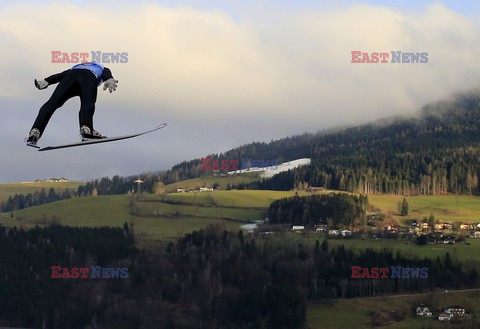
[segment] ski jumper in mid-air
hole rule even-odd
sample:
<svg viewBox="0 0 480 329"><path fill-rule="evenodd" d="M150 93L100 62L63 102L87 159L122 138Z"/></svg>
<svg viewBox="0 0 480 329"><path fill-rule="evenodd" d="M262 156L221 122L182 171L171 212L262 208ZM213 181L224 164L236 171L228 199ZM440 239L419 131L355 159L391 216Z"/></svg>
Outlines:
<svg viewBox="0 0 480 329"><path fill-rule="evenodd" d="M95 109L95 104L97 96L97 87L104 81L103 90L109 89L110 93L116 90L118 81L114 79L110 70L102 65L94 62L89 62L75 65L72 68L39 81L35 80L35 86L40 90L47 88L51 84L59 83L50 98L40 109L37 117L31 129L27 139L27 143L35 145L42 135L53 113L69 99L76 96L80 97L81 104L79 114L80 132L82 139L99 139L106 138L93 128L93 117Z"/></svg>

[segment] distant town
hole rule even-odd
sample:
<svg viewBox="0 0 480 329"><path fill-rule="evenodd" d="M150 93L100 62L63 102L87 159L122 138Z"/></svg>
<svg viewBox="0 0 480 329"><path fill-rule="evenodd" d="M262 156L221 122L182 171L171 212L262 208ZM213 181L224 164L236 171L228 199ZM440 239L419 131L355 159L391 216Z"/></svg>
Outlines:
<svg viewBox="0 0 480 329"><path fill-rule="evenodd" d="M51 178L42 180L38 179L34 181L35 183L48 182L53 182L64 183L69 181L69 180L63 177L61 178Z"/></svg>

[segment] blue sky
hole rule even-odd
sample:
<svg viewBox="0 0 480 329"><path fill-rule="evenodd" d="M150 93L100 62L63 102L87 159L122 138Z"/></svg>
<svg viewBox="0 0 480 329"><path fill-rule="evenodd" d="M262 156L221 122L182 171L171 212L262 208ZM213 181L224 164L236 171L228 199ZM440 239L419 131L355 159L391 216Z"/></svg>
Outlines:
<svg viewBox="0 0 480 329"><path fill-rule="evenodd" d="M351 0L273 0L268 1L256 0L240 0L236 1L226 0L218 0L214 1L210 0L187 0L165 1L153 0L155 1L132 1L110 0L103 0L100 5L105 6L118 6L123 4L149 2L172 8L185 6L209 10L219 10L226 11L233 15L239 10L253 6L261 6L281 8L285 8L293 10L319 10L344 8L356 4L364 4L387 7L404 12L423 12L425 8L433 3L439 3L443 4L452 10L466 16L473 15L477 15L480 10L480 2L472 0L468 1L460 1L456 0L442 1L416 0L417 1L395 0L386 1L382 0L359 1ZM32 4L36 5L40 4L70 3L79 5L90 4L98 4L98 1L89 0L85 1L53 1L31 0L5 0L0 3L0 8L5 8L12 5L25 4Z"/></svg>
<svg viewBox="0 0 480 329"><path fill-rule="evenodd" d="M358 124L394 115L414 115L423 104L449 97L453 93L478 88L480 81L480 69L476 60L480 53L479 4L472 1L366 1L163 1L147 2L106 0L97 5L97 1L2 1L0 5L0 44L2 48L0 67L0 150L13 156L0 158L0 182L21 181L63 176L72 179L85 179L167 169L178 162L221 152L252 141L267 141L307 131L313 132L326 128ZM94 126L104 134L114 136L149 129L164 121L170 124L163 131L131 141L41 154L23 146L22 142L40 107L50 96L55 85L38 92L31 82L68 68L74 64L50 62L53 49L65 52L128 52L128 63L109 65L120 86L112 95L99 90ZM41 141L45 145L76 141L78 100L73 99L55 113ZM351 64L352 50L379 52L394 50L429 53L429 63L407 65Z"/></svg>

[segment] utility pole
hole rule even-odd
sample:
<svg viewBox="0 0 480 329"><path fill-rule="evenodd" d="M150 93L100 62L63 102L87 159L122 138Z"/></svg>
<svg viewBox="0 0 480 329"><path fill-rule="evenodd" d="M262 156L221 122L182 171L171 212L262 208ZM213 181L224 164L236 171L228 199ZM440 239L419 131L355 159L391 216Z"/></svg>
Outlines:
<svg viewBox="0 0 480 329"><path fill-rule="evenodd" d="M141 184L145 183L141 180L140 179L136 179L138 180L134 181L135 184L136 182L138 186L137 189L137 194L140 194L141 190Z"/></svg>
<svg viewBox="0 0 480 329"><path fill-rule="evenodd" d="M139 200L141 195L141 184L145 183L142 180L138 179L133 183L137 183L138 187L137 185L137 191L136 196L137 194L137 200Z"/></svg>

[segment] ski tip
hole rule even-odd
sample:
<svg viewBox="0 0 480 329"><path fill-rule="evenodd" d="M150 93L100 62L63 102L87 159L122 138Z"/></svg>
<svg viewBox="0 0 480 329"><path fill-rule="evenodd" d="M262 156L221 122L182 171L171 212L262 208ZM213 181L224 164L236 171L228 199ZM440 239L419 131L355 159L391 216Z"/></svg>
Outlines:
<svg viewBox="0 0 480 329"><path fill-rule="evenodd" d="M160 129L165 127L166 125L167 127L167 123L163 123L159 125L158 125L156 129Z"/></svg>

